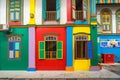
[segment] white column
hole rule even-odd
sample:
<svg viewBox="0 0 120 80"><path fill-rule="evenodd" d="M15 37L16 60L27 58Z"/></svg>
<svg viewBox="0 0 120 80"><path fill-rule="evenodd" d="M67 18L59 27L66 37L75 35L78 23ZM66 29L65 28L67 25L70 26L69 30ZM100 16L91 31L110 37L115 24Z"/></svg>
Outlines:
<svg viewBox="0 0 120 80"><path fill-rule="evenodd" d="M30 17L30 0L24 0L24 1L23 5L24 3L23 8L24 8L23 11L23 25L27 25L29 23Z"/></svg>
<svg viewBox="0 0 120 80"><path fill-rule="evenodd" d="M6 12L7 8L6 10L6 4L7 4L6 0L0 0L0 24L6 24L7 23L6 20L6 14L7 16Z"/></svg>
<svg viewBox="0 0 120 80"><path fill-rule="evenodd" d="M97 15L97 20L99 23L100 25L101 23L100 19L101 21L100 16L100 12L98 12Z"/></svg>
<svg viewBox="0 0 120 80"><path fill-rule="evenodd" d="M112 14L112 33L116 33L116 15L114 11Z"/></svg>
<svg viewBox="0 0 120 80"><path fill-rule="evenodd" d="M60 24L65 24L67 21L67 0L60 0L60 7L61 5L60 12Z"/></svg>
<svg viewBox="0 0 120 80"><path fill-rule="evenodd" d="M35 17L36 23L37 25L41 25L42 23L42 0L36 0L36 7L35 12L36 10L35 15L36 13Z"/></svg>

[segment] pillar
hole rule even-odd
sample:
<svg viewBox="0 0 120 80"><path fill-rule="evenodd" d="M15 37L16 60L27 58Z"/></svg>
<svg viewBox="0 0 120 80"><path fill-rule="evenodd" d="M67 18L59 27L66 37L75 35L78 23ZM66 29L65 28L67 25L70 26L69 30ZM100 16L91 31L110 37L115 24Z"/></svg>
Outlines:
<svg viewBox="0 0 120 80"><path fill-rule="evenodd" d="M35 67L35 27L29 27L29 55L28 62L29 60L28 69L26 70L31 71L35 71L36 70Z"/></svg>
<svg viewBox="0 0 120 80"><path fill-rule="evenodd" d="M72 51L73 53L72 48L72 40L73 34L72 36L73 31L72 30L72 26L67 26L67 31L66 32L67 36L66 40L67 38L67 44L66 48L67 46L66 50L67 48L67 53L66 66L66 71L73 71L73 56Z"/></svg>

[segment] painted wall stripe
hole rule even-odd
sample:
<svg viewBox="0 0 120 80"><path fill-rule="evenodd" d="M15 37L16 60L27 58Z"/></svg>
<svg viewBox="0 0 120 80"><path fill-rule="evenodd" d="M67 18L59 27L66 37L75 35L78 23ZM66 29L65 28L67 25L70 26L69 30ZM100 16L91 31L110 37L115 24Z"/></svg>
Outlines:
<svg viewBox="0 0 120 80"><path fill-rule="evenodd" d="M32 68L30 67L35 68L35 27L29 27L29 68Z"/></svg>
<svg viewBox="0 0 120 80"><path fill-rule="evenodd" d="M67 46L66 44L67 50L67 64L66 62L67 66L68 67L72 67L73 63L72 61L73 61L72 48L72 35L73 37L72 32L72 26L68 26L67 29L67 33L66 31L67 35Z"/></svg>

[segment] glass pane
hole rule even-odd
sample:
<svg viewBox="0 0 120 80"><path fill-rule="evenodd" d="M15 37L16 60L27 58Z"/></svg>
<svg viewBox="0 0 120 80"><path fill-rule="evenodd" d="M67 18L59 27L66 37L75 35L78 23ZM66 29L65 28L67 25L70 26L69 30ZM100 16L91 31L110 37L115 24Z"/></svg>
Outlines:
<svg viewBox="0 0 120 80"><path fill-rule="evenodd" d="M20 42L15 42L15 50L20 50Z"/></svg>
<svg viewBox="0 0 120 80"><path fill-rule="evenodd" d="M19 51L15 51L15 58L19 58Z"/></svg>
<svg viewBox="0 0 120 80"><path fill-rule="evenodd" d="M48 51L46 51L46 58L50 58L50 52Z"/></svg>
<svg viewBox="0 0 120 80"><path fill-rule="evenodd" d="M9 51L9 58L14 58L14 51L12 50L13 51Z"/></svg>
<svg viewBox="0 0 120 80"><path fill-rule="evenodd" d="M15 11L19 11L20 13L20 8L15 8Z"/></svg>
<svg viewBox="0 0 120 80"><path fill-rule="evenodd" d="M11 7L10 12L14 12L15 11L13 7L12 9Z"/></svg>
<svg viewBox="0 0 120 80"><path fill-rule="evenodd" d="M10 20L13 21L14 19L14 12L10 12Z"/></svg>
<svg viewBox="0 0 120 80"><path fill-rule="evenodd" d="M56 51L53 51L52 54L52 58L56 58Z"/></svg>
<svg viewBox="0 0 120 80"><path fill-rule="evenodd" d="M19 1L15 1L15 7L20 7L20 2Z"/></svg>
<svg viewBox="0 0 120 80"><path fill-rule="evenodd" d="M15 16L16 15L15 17L17 21L18 20L19 22L20 18L20 12L16 12Z"/></svg>
<svg viewBox="0 0 120 80"><path fill-rule="evenodd" d="M15 5L14 1L10 1L10 8L14 8L14 3Z"/></svg>

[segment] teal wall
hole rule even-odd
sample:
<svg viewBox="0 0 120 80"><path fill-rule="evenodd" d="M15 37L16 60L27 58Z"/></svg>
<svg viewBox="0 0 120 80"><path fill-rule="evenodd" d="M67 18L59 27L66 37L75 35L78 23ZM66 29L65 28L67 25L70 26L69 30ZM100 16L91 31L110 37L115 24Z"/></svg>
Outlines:
<svg viewBox="0 0 120 80"><path fill-rule="evenodd" d="M22 37L21 48L22 48L21 51L21 58L17 60L9 60L8 57L8 36L7 38L8 33L6 32L0 32L0 70L26 70L28 67L28 28L13 28L12 27L11 32L9 35L14 34L18 35L17 34L22 36L21 39Z"/></svg>
<svg viewBox="0 0 120 80"><path fill-rule="evenodd" d="M97 25L91 25L91 39L93 42L93 49L94 47L93 51L94 55L93 54L94 57L91 61L91 66L97 66L98 64L98 56L97 49L98 51L97 46Z"/></svg>

